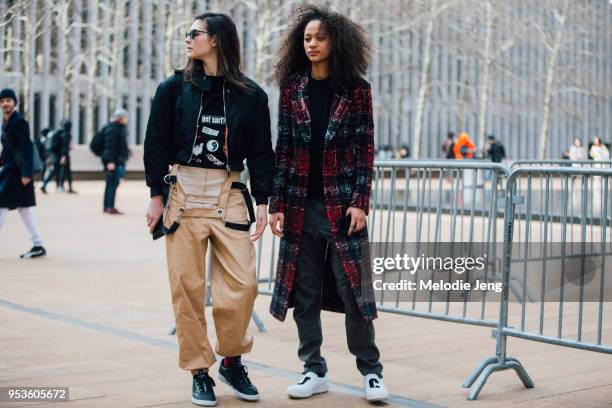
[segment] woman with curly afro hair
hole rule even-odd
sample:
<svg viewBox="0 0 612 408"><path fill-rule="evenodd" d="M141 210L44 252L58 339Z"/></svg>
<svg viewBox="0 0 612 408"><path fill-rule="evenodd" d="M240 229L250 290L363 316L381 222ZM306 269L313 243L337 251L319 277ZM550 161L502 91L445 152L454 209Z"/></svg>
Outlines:
<svg viewBox="0 0 612 408"><path fill-rule="evenodd" d="M284 320L289 307L294 307L293 316L297 324L299 339L298 357L304 362L304 376L298 383L289 387L286 393L293 398L305 398L328 390L326 362L320 351L323 338L320 319L321 309L344 313L348 348L356 358L357 368L364 377L364 388L367 401L383 401L389 395L383 383L379 351L375 343L373 321L377 316L373 291L369 244L366 224L373 171L374 139L371 86L361 77L366 73L371 49L363 28L345 16L323 7L307 5L299 9L280 49L275 75L280 88L280 105L273 188L269 209L271 216L270 225L274 234L281 238L271 312L279 320Z"/></svg>

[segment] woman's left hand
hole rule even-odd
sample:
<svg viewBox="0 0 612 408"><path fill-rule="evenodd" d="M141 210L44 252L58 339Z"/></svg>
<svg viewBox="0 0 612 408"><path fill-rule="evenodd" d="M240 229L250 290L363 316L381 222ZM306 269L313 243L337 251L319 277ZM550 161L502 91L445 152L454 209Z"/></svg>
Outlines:
<svg viewBox="0 0 612 408"><path fill-rule="evenodd" d="M254 242L258 240L265 230L267 223L267 204L262 204L257 206L256 227L255 233L251 235L251 241Z"/></svg>
<svg viewBox="0 0 612 408"><path fill-rule="evenodd" d="M346 212L346 215L350 215L351 219L351 223L348 232L349 237L353 232L358 232L362 230L366 225L367 217L365 211L359 208L355 207L349 207Z"/></svg>

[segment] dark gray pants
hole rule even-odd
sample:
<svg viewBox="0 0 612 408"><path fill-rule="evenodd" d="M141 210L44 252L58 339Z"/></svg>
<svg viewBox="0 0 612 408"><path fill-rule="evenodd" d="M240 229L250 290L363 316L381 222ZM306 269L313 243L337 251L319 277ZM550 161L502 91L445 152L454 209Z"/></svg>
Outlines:
<svg viewBox="0 0 612 408"><path fill-rule="evenodd" d="M304 362L304 372L309 371L322 375L327 371L326 362L320 351L323 338L321 324L321 299L326 247L330 252L332 267L338 290L345 306L345 327L349 351L355 356L358 370L364 375L375 373L382 376L382 366L379 360L379 351L375 343L375 334L372 321L365 320L360 313L347 277L335 248L323 200L310 200L306 201L304 227L302 233L297 275L295 283L295 305L293 315L297 325L300 342L298 352L299 359Z"/></svg>

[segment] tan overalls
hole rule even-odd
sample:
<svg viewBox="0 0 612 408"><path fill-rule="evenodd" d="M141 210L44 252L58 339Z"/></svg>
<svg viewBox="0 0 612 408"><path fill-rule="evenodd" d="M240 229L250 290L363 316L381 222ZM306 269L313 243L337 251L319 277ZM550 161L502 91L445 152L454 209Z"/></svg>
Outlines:
<svg viewBox="0 0 612 408"><path fill-rule="evenodd" d="M175 231L166 235L166 246L168 270L179 345L179 367L188 370L209 367L216 362L215 353L224 356L235 356L249 353L253 344L253 338L247 331L257 293L256 266L256 255L254 245L250 240L249 225L255 219L249 196L248 202L242 190L246 190L246 186L240 182L240 172L174 165L166 181L170 181L170 194L164 216L164 226L169 229L175 221L179 225ZM208 339L204 307L206 283L205 258L209 242L211 246L210 286L217 340L214 352Z"/></svg>

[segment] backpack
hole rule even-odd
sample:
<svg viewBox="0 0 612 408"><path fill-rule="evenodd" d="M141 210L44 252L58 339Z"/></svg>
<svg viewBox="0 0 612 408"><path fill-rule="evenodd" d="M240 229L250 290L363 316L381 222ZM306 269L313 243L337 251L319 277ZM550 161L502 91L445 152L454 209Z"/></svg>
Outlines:
<svg viewBox="0 0 612 408"><path fill-rule="evenodd" d="M99 157L101 157L104 150L104 146L105 132L106 127L104 127L98 131L94 136L91 141L89 147L93 154Z"/></svg>
<svg viewBox="0 0 612 408"><path fill-rule="evenodd" d="M47 136L44 141L44 147L47 153L50 154L54 152L54 150L56 150L58 142L57 134L60 130L51 130L47 135Z"/></svg>

